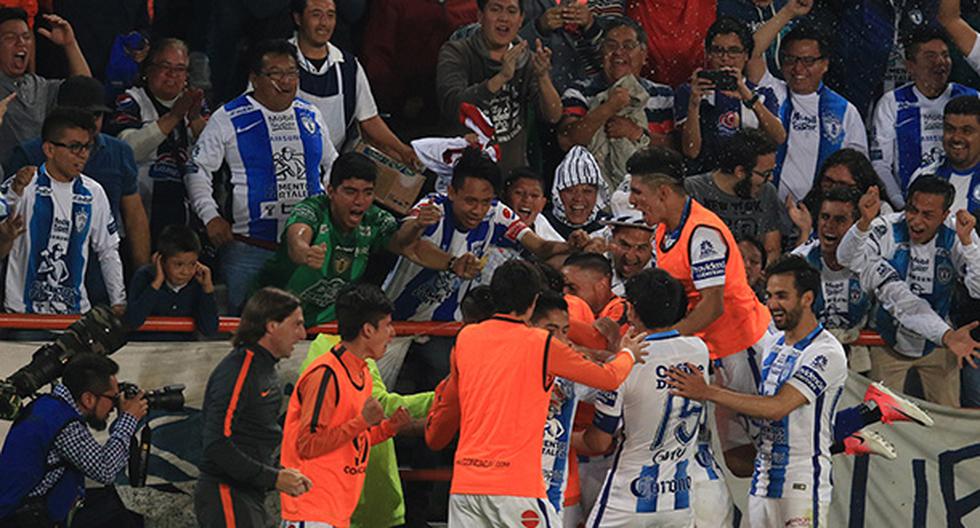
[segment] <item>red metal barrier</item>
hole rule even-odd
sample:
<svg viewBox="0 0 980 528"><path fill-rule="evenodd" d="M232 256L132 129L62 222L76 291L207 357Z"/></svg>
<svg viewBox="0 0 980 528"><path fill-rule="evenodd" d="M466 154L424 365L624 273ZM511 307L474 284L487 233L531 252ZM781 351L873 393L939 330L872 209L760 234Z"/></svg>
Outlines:
<svg viewBox="0 0 980 528"><path fill-rule="evenodd" d="M80 317L76 315L7 314L0 314L0 328L31 330L63 330ZM393 325L398 336L428 335L439 336L455 336L463 324L456 322L395 322ZM193 318L169 317L150 317L138 331L155 332L192 332L194 328ZM862 331L860 337L853 344L868 346L882 346L884 342L877 333L870 331ZM219 333L230 333L237 329L239 319L235 317L219 317ZM308 333L312 335L322 333L335 334L337 330L336 322L309 327Z"/></svg>

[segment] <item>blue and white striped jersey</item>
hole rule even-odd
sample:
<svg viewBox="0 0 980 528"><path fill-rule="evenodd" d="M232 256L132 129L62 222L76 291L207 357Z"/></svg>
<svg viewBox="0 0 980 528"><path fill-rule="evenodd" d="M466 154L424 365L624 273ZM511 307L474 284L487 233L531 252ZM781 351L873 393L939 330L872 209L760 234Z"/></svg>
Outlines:
<svg viewBox="0 0 980 528"><path fill-rule="evenodd" d="M759 395L774 397L785 384L791 385L807 399L807 403L799 407L780 420L764 420L759 437L750 494L758 497L781 498L794 497L829 502L831 498L831 455L829 450L833 440L833 420L847 374L847 363L843 346L820 324L805 338L791 346L785 344L785 335L781 335L767 350L762 366Z"/></svg>
<svg viewBox="0 0 980 528"><path fill-rule="evenodd" d="M97 254L111 303L115 305L126 303L122 267L118 251L119 236L104 189L98 182L82 174L67 183L51 178L43 164L19 196L12 189L13 178L7 180L1 188L7 201L24 219L26 233L15 240L11 249L7 269L5 306L8 311L20 313L76 314L88 311L90 306L84 280L93 250Z"/></svg>
<svg viewBox="0 0 980 528"><path fill-rule="evenodd" d="M865 326L872 307L872 297L863 290L859 275L845 267L839 270L833 270L826 265L821 255L820 240L814 240L793 250L793 254L801 256L821 274L821 293L814 302L813 310L820 322L828 329L859 329Z"/></svg>
<svg viewBox="0 0 980 528"><path fill-rule="evenodd" d="M932 100L924 95L911 83L884 94L876 105L871 135L870 158L879 177L885 184L892 201L900 206L904 205L904 195L917 168L941 161L945 157L942 144L943 128L943 113L946 103L952 98L964 95L977 96L977 90L955 83L949 83L943 93Z"/></svg>
<svg viewBox="0 0 980 528"><path fill-rule="evenodd" d="M416 321L453 321L462 320L458 305L469 288L480 283L483 274L492 274L494 270L490 265L484 266L481 275L471 280L463 280L451 271L426 269L404 257L400 257L384 283L384 288L389 298L394 299L393 319ZM452 256L460 256L468 252L479 258L488 257L493 248L507 241L516 242L531 231L511 209L498 200L494 200L481 223L475 228L468 231L459 231L454 217L452 203L446 194L430 194L416 205L416 211L424 204L434 205L443 211L442 220L424 230L421 239L429 241Z"/></svg>
<svg viewBox="0 0 980 528"><path fill-rule="evenodd" d="M971 297L980 298L980 239L975 232L971 234L972 243L965 246L961 244L955 232L955 216L950 214L931 241L923 244L911 243L905 212L880 216L872 221L868 232L861 232L857 225L851 227L841 241L837 256L846 267L860 272L869 267L877 267L881 260L887 262L908 285L911 292L927 301L936 314L942 318L948 317L956 281L963 279ZM912 357L920 357L932 351L936 345L893 318L884 308L879 308L875 315L878 330L883 339L899 353Z"/></svg>
<svg viewBox="0 0 980 528"><path fill-rule="evenodd" d="M562 511L568 480L567 472L569 452L574 419L579 401L588 393L595 390L557 376L553 385L547 420L545 424L542 452L542 470L546 488L547 499L558 513Z"/></svg>
<svg viewBox="0 0 980 528"><path fill-rule="evenodd" d="M595 426L612 435L621 420L625 437L618 449L595 508L601 513L607 507L623 512L651 513L690 509L692 495L692 472L704 407L701 403L670 394L666 373L671 367L691 363L697 366L707 380L709 356L707 347L700 338L680 336L676 331L647 335L645 348L649 353L644 364L635 366L623 385L616 391L598 393L596 400Z"/></svg>
<svg viewBox="0 0 980 528"><path fill-rule="evenodd" d="M213 113L193 150L192 158L196 168L185 177L189 197L194 211L205 224L219 216L219 207L213 196L212 174L226 161L230 169L231 221L233 233L265 241L276 242L294 205L310 196L323 193L333 163L337 156L320 112L315 106L299 98L294 100L290 109L276 113L265 108L247 93L229 102Z"/></svg>

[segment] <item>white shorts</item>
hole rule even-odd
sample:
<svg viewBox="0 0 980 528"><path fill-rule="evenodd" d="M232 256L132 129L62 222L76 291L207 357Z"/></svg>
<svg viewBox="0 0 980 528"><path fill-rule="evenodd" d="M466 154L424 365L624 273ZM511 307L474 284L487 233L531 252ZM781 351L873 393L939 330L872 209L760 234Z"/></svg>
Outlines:
<svg viewBox="0 0 980 528"><path fill-rule="evenodd" d="M748 513L749 525L753 528L819 528L827 526L829 502L819 501L815 502L811 499L797 498L777 498L758 497L750 495L748 502Z"/></svg>
<svg viewBox="0 0 980 528"><path fill-rule="evenodd" d="M448 528L510 528L516 526L523 526L529 528L561 528L561 522L555 509L547 500L529 497L451 494L449 499Z"/></svg>
<svg viewBox="0 0 980 528"><path fill-rule="evenodd" d="M334 528L333 525L328 524L323 522L309 521L289 521L283 520L279 528Z"/></svg>
<svg viewBox="0 0 980 528"><path fill-rule="evenodd" d="M771 340L765 336L750 348L720 359L720 368L715 371L716 380L726 387L736 392L757 395L765 344ZM749 417L735 412L718 404L715 408L716 423L718 428L719 439L723 452L744 445L753 444L760 430Z"/></svg>
<svg viewBox="0 0 980 528"><path fill-rule="evenodd" d="M694 526L699 528L732 527L734 522L734 505L726 483L723 479L713 480L700 480L695 478L693 484L693 494L695 499L691 503L694 516Z"/></svg>
<svg viewBox="0 0 980 528"><path fill-rule="evenodd" d="M586 524L586 528L694 528L694 517L691 509L676 510L652 513L640 513L623 511L607 506L603 508L597 508L593 510Z"/></svg>

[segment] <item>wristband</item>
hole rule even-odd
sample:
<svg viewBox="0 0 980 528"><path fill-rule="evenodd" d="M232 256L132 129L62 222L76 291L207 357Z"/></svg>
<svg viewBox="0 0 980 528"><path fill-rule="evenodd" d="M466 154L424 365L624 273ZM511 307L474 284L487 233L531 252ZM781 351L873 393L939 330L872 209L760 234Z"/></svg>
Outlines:
<svg viewBox="0 0 980 528"><path fill-rule="evenodd" d="M742 101L742 103L745 107L750 109L760 100L760 96L758 93L754 93L752 97L748 100L746 100Z"/></svg>
<svg viewBox="0 0 980 528"><path fill-rule="evenodd" d="M636 362L636 358L634 354L630 349L626 348L622 348L620 352L624 352L630 355L630 356L635 364Z"/></svg>
<svg viewBox="0 0 980 528"><path fill-rule="evenodd" d="M458 257L452 255L448 262L447 266L446 271L452 271L454 265L457 260Z"/></svg>

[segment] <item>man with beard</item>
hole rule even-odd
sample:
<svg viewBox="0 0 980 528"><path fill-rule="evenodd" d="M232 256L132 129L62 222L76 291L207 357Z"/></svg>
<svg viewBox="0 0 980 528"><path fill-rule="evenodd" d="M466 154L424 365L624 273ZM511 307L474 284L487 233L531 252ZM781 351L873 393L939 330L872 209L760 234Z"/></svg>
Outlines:
<svg viewBox="0 0 980 528"><path fill-rule="evenodd" d="M942 144L946 159L936 161L933 165L920 168L910 179L914 180L921 175L935 175L951 183L956 191L951 210L965 209L975 215L980 213L980 100L975 96L966 95L954 98L947 103L944 110Z"/></svg>
<svg viewBox="0 0 980 528"><path fill-rule="evenodd" d="M721 218L737 238L751 237L764 242L768 261L774 261L781 255L781 235L779 230L780 206L776 189L770 182L776 163L776 145L765 132L757 129L743 129L727 140L717 154L718 169L712 172L693 176L685 180L684 185L692 197Z"/></svg>
<svg viewBox="0 0 980 528"><path fill-rule="evenodd" d="M884 94L877 104L871 137L870 157L880 180L885 183L889 196L895 204L904 205L904 195L916 170L922 166L942 161L945 132L944 108L952 99L964 96L977 100L977 90L949 81L951 62L948 46L941 31L935 28L919 29L912 34L905 48L906 66L914 82Z"/></svg>
<svg viewBox="0 0 980 528"><path fill-rule="evenodd" d="M674 395L698 401L708 401L763 420L749 500L749 525L757 527L822 526L826 524L832 489L831 447L836 406L847 376L847 362L842 346L818 321L812 307L820 288L819 274L800 256L786 256L767 268L768 307L779 332L772 343L766 347L758 394L746 394L707 384L704 375L689 363L686 369L673 367L668 374Z"/></svg>
<svg viewBox="0 0 980 528"><path fill-rule="evenodd" d="M92 354L77 355L66 367L61 382L57 383L50 394L42 395L22 410L6 437L0 457L0 464L4 469L4 477L0 483L0 527L42 526L38 522L64 523L70 512L84 496L85 477L109 485L127 463L130 443L138 423L147 413L148 405L141 392L131 398L120 392L116 376L118 365L108 357ZM116 406L119 412L110 429L108 440L100 446L87 427L100 431L106 430L108 417Z"/></svg>

